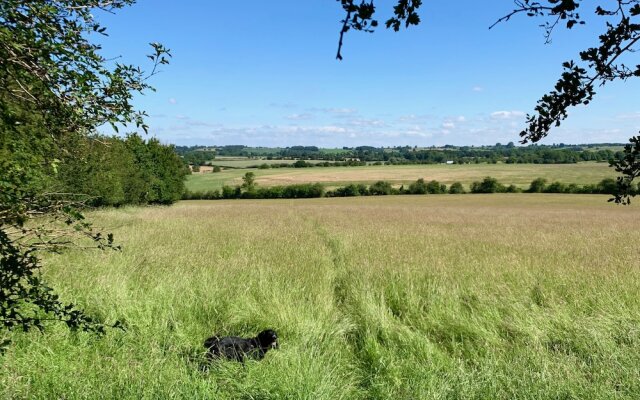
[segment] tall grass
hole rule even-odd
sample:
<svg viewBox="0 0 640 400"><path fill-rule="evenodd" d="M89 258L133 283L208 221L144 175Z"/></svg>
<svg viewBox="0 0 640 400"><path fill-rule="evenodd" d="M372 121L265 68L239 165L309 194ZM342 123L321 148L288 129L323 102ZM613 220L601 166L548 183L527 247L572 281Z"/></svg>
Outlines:
<svg viewBox="0 0 640 400"><path fill-rule="evenodd" d="M453 196L197 202L183 202L173 207L114 210L95 213L93 220L111 229L125 249L120 253L72 252L47 258L47 278L61 288L64 295L104 318L125 320L128 332L112 332L103 339L54 327L45 334L14 334L15 344L2 360L0 381L3 398L84 398L349 399L482 398L635 399L640 397L640 262L638 255L640 208L608 205L604 196L520 195ZM265 328L277 329L282 348L268 353L264 361L240 365L229 361L206 365L201 342L212 333L251 336Z"/></svg>

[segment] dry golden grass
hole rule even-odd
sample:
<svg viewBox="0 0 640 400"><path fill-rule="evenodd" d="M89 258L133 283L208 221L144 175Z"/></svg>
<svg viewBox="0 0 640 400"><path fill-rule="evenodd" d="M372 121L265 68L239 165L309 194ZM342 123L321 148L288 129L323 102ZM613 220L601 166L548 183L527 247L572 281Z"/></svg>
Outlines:
<svg viewBox="0 0 640 400"><path fill-rule="evenodd" d="M481 180L486 176L492 176L497 178L505 184L514 184L518 186L526 186L534 179L538 177L544 177L551 181L559 181L578 184L595 183L607 177L611 177L615 174L606 164L590 163L569 165L484 164L472 165L375 166L343 168L321 168L282 170L275 174L262 176L257 179L258 184L269 186L311 182L330 183L372 182L384 180L399 184L412 182L419 178L427 180L436 180L446 184L450 184L456 181L468 184L472 182Z"/></svg>

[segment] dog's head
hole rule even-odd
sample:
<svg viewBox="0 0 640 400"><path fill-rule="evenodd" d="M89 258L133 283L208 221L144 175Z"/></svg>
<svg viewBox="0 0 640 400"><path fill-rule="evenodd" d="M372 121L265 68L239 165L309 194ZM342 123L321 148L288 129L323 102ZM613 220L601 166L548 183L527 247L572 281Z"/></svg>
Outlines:
<svg viewBox="0 0 640 400"><path fill-rule="evenodd" d="M204 347L208 349L214 346L218 343L220 339L216 336L212 336L212 337L207 338L204 343Z"/></svg>
<svg viewBox="0 0 640 400"><path fill-rule="evenodd" d="M262 349L278 348L278 338L276 332L270 329L262 331L258 334L257 339Z"/></svg>

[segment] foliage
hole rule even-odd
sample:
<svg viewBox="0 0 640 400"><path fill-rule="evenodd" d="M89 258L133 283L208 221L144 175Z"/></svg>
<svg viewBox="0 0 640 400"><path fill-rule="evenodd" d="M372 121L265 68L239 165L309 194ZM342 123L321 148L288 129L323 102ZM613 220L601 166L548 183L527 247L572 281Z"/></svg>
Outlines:
<svg viewBox="0 0 640 400"><path fill-rule="evenodd" d="M543 178L537 178L531 182L530 186L528 190L529 193L541 193L545 191L547 183L547 180Z"/></svg>
<svg viewBox="0 0 640 400"><path fill-rule="evenodd" d="M74 244L77 237L87 238L97 247L113 247L113 237L96 233L79 211L90 200L85 196L71 195L57 191L56 177L62 168L61 163L72 158L73 145L94 134L98 126L111 125L115 130L129 124L146 131L145 113L135 110L131 102L135 94L152 90L146 80L156 73L159 66L168 62L169 51L159 44L152 44L152 70L147 73L139 68L108 59L100 54L100 45L90 41L91 35L106 35L105 30L91 14L99 10L113 12L131 4L134 0L117 0L106 2L94 0L68 0L53 2L45 0L5 0L0 3L0 186L0 256L3 268L0 308L0 324L6 329L20 328L27 331L34 327L41 328L44 320L64 321L70 328L99 332L104 332L104 326L73 305L63 303L39 276L38 250L55 251ZM106 185L118 178L118 171L114 171L104 178ZM112 198L119 199L124 194L116 190Z"/></svg>
<svg viewBox="0 0 640 400"><path fill-rule="evenodd" d="M379 181L374 183L374 184L370 186L368 191L370 195L390 195L394 193L394 190L390 182L384 181Z"/></svg>
<svg viewBox="0 0 640 400"><path fill-rule="evenodd" d="M421 178L410 184L408 189L400 188L394 188L389 182L379 181L369 186L362 184L352 183L326 192L323 184L299 184L284 186L258 187L256 183L253 190L243 190L245 186L223 186L222 191L217 190L205 191L185 191L182 196L183 200L253 199L259 199L341 197L375 196L417 194L463 194L467 193L463 186L460 182L454 182L447 191L447 186L435 180L426 182ZM557 181L547 185L546 179L538 178L531 183L530 188L525 192L532 193L559 193L582 194L618 194L619 190L615 180L611 178L606 178L596 184L589 184L581 186L574 184L567 184ZM479 182L473 182L471 186L471 193L521 193L524 191L513 184L506 186L493 177L487 177ZM637 189L633 186L628 193L637 194Z"/></svg>
<svg viewBox="0 0 640 400"><path fill-rule="evenodd" d="M570 164L586 161L608 162L624 157L623 144L606 144L568 145L564 144L516 146L512 143L505 145L499 143L493 146L457 146L447 145L440 147L417 148L408 146L398 146L389 148L368 146L346 147L338 152L334 149L324 149L313 146L295 146L284 148L254 148L243 146L223 146L215 148L216 154L225 156L246 157L250 160L256 158L255 164L245 164L250 167L261 168L297 168L347 166L364 166L372 162L397 165L406 164L441 164L451 161L457 164L480 163L495 163L500 161L511 164ZM205 151L202 146L180 146L176 148L177 154L201 153ZM290 160L294 162L268 163L261 162L265 158L269 160ZM620 147L620 151L599 148L606 147ZM213 161L224 165L225 161ZM323 162L313 162L309 160L323 160Z"/></svg>
<svg viewBox="0 0 640 400"><path fill-rule="evenodd" d="M427 185L424 180L423 178L419 178L418 180L410 184L408 191L408 193L413 194L426 194L427 192Z"/></svg>
<svg viewBox="0 0 640 400"><path fill-rule="evenodd" d="M378 25L378 21L374 19L375 7L373 0L367 1L362 0L358 5L354 0L338 0L346 14L345 18L342 21L342 26L336 58L342 60L341 50L343 45L343 38L345 33L352 29L359 31L372 32ZM387 28L391 28L397 32L403 24L407 27L419 24L421 20L416 10L422 5L422 0L398 0L396 5L393 10L393 16L388 19L385 24Z"/></svg>
<svg viewBox="0 0 640 400"><path fill-rule="evenodd" d="M117 137L81 137L72 145L64 145L69 148L68 155L61 159L58 173L53 182L58 192L75 193L83 193L90 197L89 206L118 206L128 204L170 204L180 199L184 189L184 177L189 172L171 146L162 145L156 138L145 140L137 134L130 134L124 139Z"/></svg>
<svg viewBox="0 0 640 400"><path fill-rule="evenodd" d="M640 176L640 136L635 136L630 139L630 143L625 146L624 156L612 163L612 164L617 172L621 173L621 176L617 178L618 190L615 194L614 200L616 203L629 204L630 202L630 196L634 191L634 180Z"/></svg>
<svg viewBox="0 0 640 400"><path fill-rule="evenodd" d="M480 182L473 182L471 186L471 193L501 193L506 192L506 187L502 184L492 177L486 177Z"/></svg>
<svg viewBox="0 0 640 400"><path fill-rule="evenodd" d="M449 188L449 193L452 194L462 194L466 193L466 192L463 186L460 182L455 182L451 184Z"/></svg>
<svg viewBox="0 0 640 400"><path fill-rule="evenodd" d="M256 185L255 180L255 173L251 172L247 172L243 177L243 181L242 188L250 192L254 190Z"/></svg>

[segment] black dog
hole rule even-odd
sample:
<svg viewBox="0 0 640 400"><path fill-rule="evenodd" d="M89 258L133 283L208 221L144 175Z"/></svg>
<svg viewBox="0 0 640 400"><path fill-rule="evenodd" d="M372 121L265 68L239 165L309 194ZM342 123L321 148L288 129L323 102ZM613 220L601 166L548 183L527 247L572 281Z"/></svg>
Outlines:
<svg viewBox="0 0 640 400"><path fill-rule="evenodd" d="M213 358L224 357L228 359L232 359L243 363L246 356L256 359L261 360L269 349L278 347L277 335L275 331L271 330L266 330L259 333L257 337L248 339L237 337L221 337L214 336L205 340L204 347L208 349L208 357Z"/></svg>

